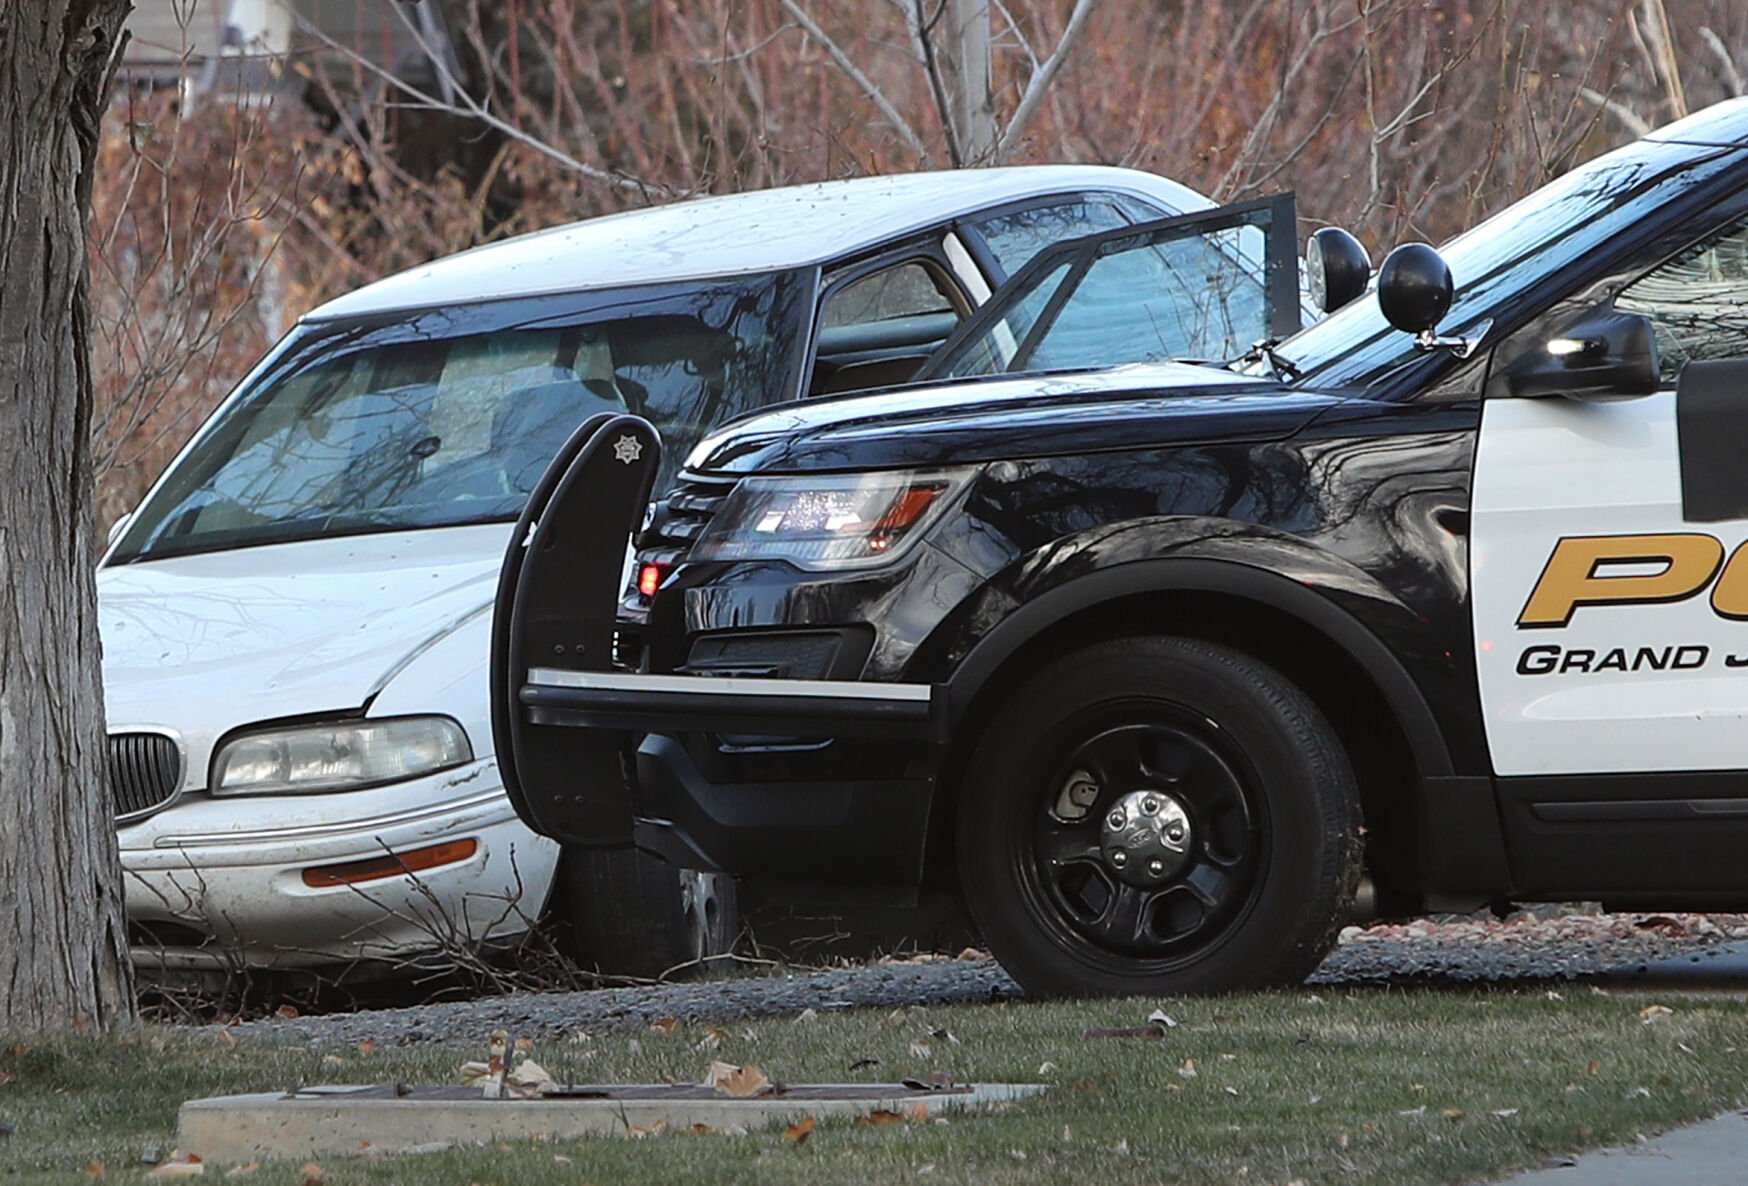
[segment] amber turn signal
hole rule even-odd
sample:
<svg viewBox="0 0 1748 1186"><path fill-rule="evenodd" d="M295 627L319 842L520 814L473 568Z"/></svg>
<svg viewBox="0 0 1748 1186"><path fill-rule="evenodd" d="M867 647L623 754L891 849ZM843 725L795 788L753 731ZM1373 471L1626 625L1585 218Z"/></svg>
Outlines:
<svg viewBox="0 0 1748 1186"><path fill-rule="evenodd" d="M473 856L478 848L477 840L470 838L360 861L309 868L302 871L302 882L310 888L328 888L345 885L354 885L427 870L463 861Z"/></svg>

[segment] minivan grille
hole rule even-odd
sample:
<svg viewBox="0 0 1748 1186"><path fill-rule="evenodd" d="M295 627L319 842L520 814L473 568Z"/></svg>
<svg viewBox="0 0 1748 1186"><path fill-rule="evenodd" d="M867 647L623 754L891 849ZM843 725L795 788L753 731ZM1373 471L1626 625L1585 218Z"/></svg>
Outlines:
<svg viewBox="0 0 1748 1186"><path fill-rule="evenodd" d="M115 816L120 821L159 809L174 799L180 786L182 771L182 756L177 742L171 737L156 733L119 733L108 737L108 757Z"/></svg>

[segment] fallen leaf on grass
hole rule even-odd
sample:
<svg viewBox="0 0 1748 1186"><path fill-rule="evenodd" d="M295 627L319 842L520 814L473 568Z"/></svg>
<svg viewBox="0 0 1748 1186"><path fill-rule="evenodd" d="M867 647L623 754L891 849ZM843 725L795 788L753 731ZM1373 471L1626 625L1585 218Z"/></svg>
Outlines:
<svg viewBox="0 0 1748 1186"><path fill-rule="evenodd" d="M1186 1058L1186 1060L1177 1070L1178 1075L1185 1079L1193 1079L1198 1076L1198 1072L1193 1058Z"/></svg>
<svg viewBox="0 0 1748 1186"><path fill-rule="evenodd" d="M1036 1075L1043 1076L1054 1073L1057 1069L1057 1065L1051 1061L1045 1061L1039 1065Z"/></svg>
<svg viewBox="0 0 1748 1186"><path fill-rule="evenodd" d="M299 1172L304 1175L306 1181L321 1181L326 1171L319 1163L307 1162L300 1167Z"/></svg>
<svg viewBox="0 0 1748 1186"><path fill-rule="evenodd" d="M232 1167L226 1173L226 1178L238 1178L250 1176L258 1172L261 1167L259 1162L251 1162Z"/></svg>
<svg viewBox="0 0 1748 1186"><path fill-rule="evenodd" d="M1161 1025L1168 1029L1175 1028L1180 1024L1162 1010L1155 1009L1147 1019L1150 1023Z"/></svg>
<svg viewBox="0 0 1748 1186"><path fill-rule="evenodd" d="M88 1164L86 1171L88 1178L95 1180L100 1180L104 1178L106 1173L106 1168L103 1162L99 1161L93 1161Z"/></svg>
<svg viewBox="0 0 1748 1186"><path fill-rule="evenodd" d="M1643 1025L1652 1025L1663 1021L1674 1013L1672 1008L1659 1004L1651 1004L1641 1010L1638 1016Z"/></svg>
<svg viewBox="0 0 1748 1186"><path fill-rule="evenodd" d="M752 1098L769 1092L772 1088L771 1080L755 1066L744 1067L719 1061L712 1061L703 1084L712 1088L719 1094L732 1098Z"/></svg>
<svg viewBox="0 0 1748 1186"><path fill-rule="evenodd" d="M718 1027L710 1027L705 1034L696 1044L695 1048L704 1051L718 1049L727 1036L726 1031Z"/></svg>
<svg viewBox="0 0 1748 1186"><path fill-rule="evenodd" d="M1514 1107L1494 1110L1490 1113L1494 1118L1507 1119L1516 1116L1521 1109Z"/></svg>
<svg viewBox="0 0 1748 1186"><path fill-rule="evenodd" d="M205 1175L205 1165L197 1155L189 1154L184 1156L176 1156L157 1165L146 1176L154 1178L178 1178Z"/></svg>
<svg viewBox="0 0 1748 1186"><path fill-rule="evenodd" d="M908 1105L904 1112L906 1119L915 1124L926 1123L932 1115L931 1111L925 1103L918 1101Z"/></svg>
<svg viewBox="0 0 1748 1186"><path fill-rule="evenodd" d="M683 1028L683 1024L676 1018L670 1016L666 1016L653 1020L649 1026L650 1031L670 1036L679 1032Z"/></svg>
<svg viewBox="0 0 1748 1186"><path fill-rule="evenodd" d="M367 1039L357 1043L356 1048L359 1055L367 1057L374 1054L377 1048L377 1044L371 1040Z"/></svg>
<svg viewBox="0 0 1748 1186"><path fill-rule="evenodd" d="M913 1040L908 1047L911 1057L918 1059L926 1059L931 1057L932 1049L928 1044L919 1040Z"/></svg>
<svg viewBox="0 0 1748 1186"><path fill-rule="evenodd" d="M275 1011L275 1015L281 1019L288 1020L296 1019L300 1016L300 1012L296 1006L289 1003L285 1003L278 1007Z"/></svg>
<svg viewBox="0 0 1748 1186"><path fill-rule="evenodd" d="M1414 1108L1399 1110L1396 1115L1407 1117L1424 1115L1426 1111L1425 1104Z"/></svg>
<svg viewBox="0 0 1748 1186"><path fill-rule="evenodd" d="M904 1117L896 1112L882 1109L873 1111L857 1119L856 1124L863 1127L879 1127L900 1124L904 1124Z"/></svg>
<svg viewBox="0 0 1748 1186"><path fill-rule="evenodd" d="M710 1125L699 1122L696 1122L691 1125L690 1130L693 1135L706 1135L713 1134L716 1130Z"/></svg>
<svg viewBox="0 0 1748 1186"><path fill-rule="evenodd" d="M573 1159L567 1156L561 1155L553 1155L553 1161L558 1164L569 1165L573 1163Z"/></svg>
<svg viewBox="0 0 1748 1186"><path fill-rule="evenodd" d="M810 1116L784 1130L784 1140L793 1145L800 1145L806 1142L817 1124L817 1118Z"/></svg>
<svg viewBox="0 0 1748 1186"><path fill-rule="evenodd" d="M553 1076L539 1064L530 1059L525 1059L505 1076L505 1084L525 1099L540 1095L556 1085Z"/></svg>
<svg viewBox="0 0 1748 1186"><path fill-rule="evenodd" d="M1582 1073L1587 1076L1593 1076L1597 1074L1599 1070L1599 1061L1595 1059L1590 1059Z"/></svg>
<svg viewBox="0 0 1748 1186"><path fill-rule="evenodd" d="M643 1139L658 1136L665 1132L668 1126L666 1120L658 1120L653 1124L647 1127L627 1126L627 1136L636 1139Z"/></svg>
<svg viewBox="0 0 1748 1186"><path fill-rule="evenodd" d="M1462 1109L1452 1107L1448 1107L1441 1110L1440 1114L1442 1118L1448 1121L1459 1121L1466 1117L1466 1112Z"/></svg>

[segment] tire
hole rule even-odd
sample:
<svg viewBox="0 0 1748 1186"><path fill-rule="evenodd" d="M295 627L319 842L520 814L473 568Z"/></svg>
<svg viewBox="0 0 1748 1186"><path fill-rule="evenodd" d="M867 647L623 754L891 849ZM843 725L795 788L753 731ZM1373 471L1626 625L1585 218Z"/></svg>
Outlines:
<svg viewBox="0 0 1748 1186"><path fill-rule="evenodd" d="M676 970L705 971L713 960L730 955L740 926L733 878L684 870L635 849L567 849L563 852L553 890L551 910L556 922L559 950L577 964L605 975L650 979Z"/></svg>
<svg viewBox="0 0 1748 1186"><path fill-rule="evenodd" d="M1237 650L1192 639L1147 636L1097 644L1054 660L1031 677L997 710L972 757L957 819L956 846L963 891L972 916L994 956L1032 997L1218 993L1300 983L1324 959L1350 912L1362 865L1358 793L1348 760L1325 718L1305 695L1274 670Z"/></svg>

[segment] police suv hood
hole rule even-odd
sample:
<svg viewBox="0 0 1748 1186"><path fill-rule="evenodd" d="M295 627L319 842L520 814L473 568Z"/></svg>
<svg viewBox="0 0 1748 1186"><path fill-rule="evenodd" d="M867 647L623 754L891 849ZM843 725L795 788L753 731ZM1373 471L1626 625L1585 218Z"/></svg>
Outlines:
<svg viewBox="0 0 1748 1186"><path fill-rule="evenodd" d="M700 443L687 461L688 468L710 472L880 469L984 462L1021 456L1212 440L1276 439L1292 435L1340 397L1291 390L1275 382L1206 367L1161 362L1055 375L972 380L787 404L729 423Z"/></svg>
<svg viewBox="0 0 1748 1186"><path fill-rule="evenodd" d="M490 753L489 713L484 690L491 603L509 526L498 524L316 540L106 566L97 575L106 703L110 729L167 728L184 741L189 787L203 787L212 744L237 727L292 717L350 714L393 715L381 706L392 701L393 712L440 712L460 719L478 754Z"/></svg>

